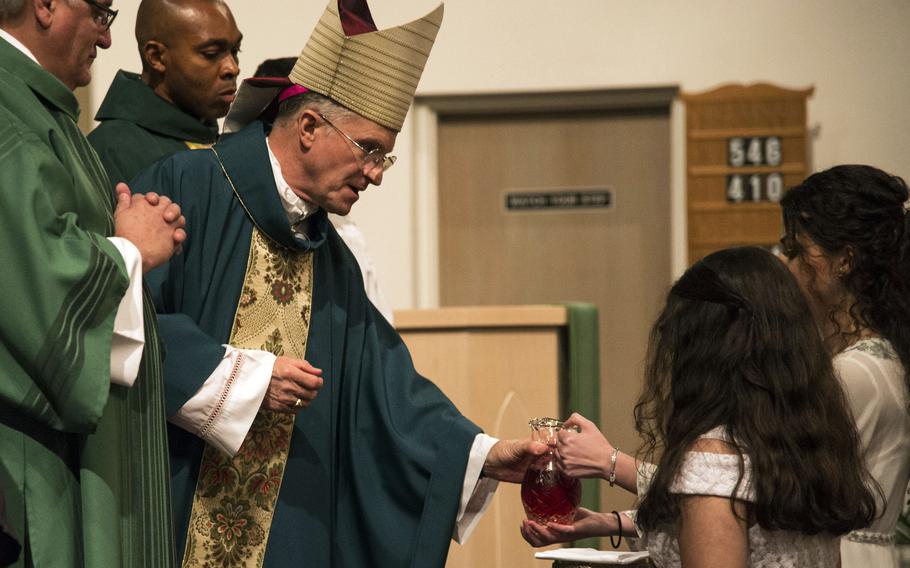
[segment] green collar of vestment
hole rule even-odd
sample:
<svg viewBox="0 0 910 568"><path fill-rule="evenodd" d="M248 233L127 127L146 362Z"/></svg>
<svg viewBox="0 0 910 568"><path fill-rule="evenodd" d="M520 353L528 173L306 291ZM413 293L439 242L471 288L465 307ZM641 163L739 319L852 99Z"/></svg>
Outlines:
<svg viewBox="0 0 910 568"><path fill-rule="evenodd" d="M78 102L72 91L58 79L8 42L0 38L0 67L7 69L29 86L36 95L72 118L73 121L77 121L79 114Z"/></svg>
<svg viewBox="0 0 910 568"><path fill-rule="evenodd" d="M214 147L233 189L259 229L274 241L286 248L300 250L314 250L325 244L329 223L325 211L321 209L308 218L307 239L302 239L295 237L278 194L266 144L266 137L263 122L255 121L238 133L222 138Z"/></svg>
<svg viewBox="0 0 910 568"><path fill-rule="evenodd" d="M192 116L160 97L149 87L143 83L139 75L120 70L116 75L95 117L99 121L119 119L134 123L151 132L181 140L209 144L214 142L218 135L218 125L214 122L203 122Z"/></svg>

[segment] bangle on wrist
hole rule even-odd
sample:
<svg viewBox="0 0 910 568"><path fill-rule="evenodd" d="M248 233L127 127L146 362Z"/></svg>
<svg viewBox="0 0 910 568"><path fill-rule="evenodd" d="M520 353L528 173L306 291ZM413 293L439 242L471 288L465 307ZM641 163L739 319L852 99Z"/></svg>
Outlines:
<svg viewBox="0 0 910 568"><path fill-rule="evenodd" d="M609 535L610 537L610 543L613 548L616 549L619 547L622 541L622 522L621 517L619 512L615 510L611 511L611 513L616 516L619 536L618 540L614 541L613 534Z"/></svg>
<svg viewBox="0 0 910 568"><path fill-rule="evenodd" d="M616 464L619 451L615 446L612 450L610 458L610 469L608 478L608 482L611 487L615 486L616 478Z"/></svg>

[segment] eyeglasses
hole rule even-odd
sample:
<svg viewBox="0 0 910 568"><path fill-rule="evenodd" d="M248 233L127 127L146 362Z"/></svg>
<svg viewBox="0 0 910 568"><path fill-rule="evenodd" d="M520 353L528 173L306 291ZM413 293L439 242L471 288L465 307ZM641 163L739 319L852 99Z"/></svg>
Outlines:
<svg viewBox="0 0 910 568"><path fill-rule="evenodd" d="M802 251L803 247L794 236L785 236L780 239L781 252L784 256L791 260L798 256Z"/></svg>
<svg viewBox="0 0 910 568"><path fill-rule="evenodd" d="M322 114L317 112L318 116L324 120L328 125L338 132L364 154L363 159L364 165L369 165L371 170L381 166L383 172L387 171L396 161L396 156L392 155L383 154L380 148L376 148L369 150L355 140L335 125Z"/></svg>
<svg viewBox="0 0 910 568"><path fill-rule="evenodd" d="M93 7L93 19L96 24L105 30L110 28L118 13L118 11L112 9L108 6L100 3L95 0L83 0Z"/></svg>

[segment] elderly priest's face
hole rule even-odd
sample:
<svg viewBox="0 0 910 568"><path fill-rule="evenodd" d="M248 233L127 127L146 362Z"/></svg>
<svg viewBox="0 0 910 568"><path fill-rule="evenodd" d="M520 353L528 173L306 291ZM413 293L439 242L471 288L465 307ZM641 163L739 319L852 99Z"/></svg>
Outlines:
<svg viewBox="0 0 910 568"><path fill-rule="evenodd" d="M110 7L111 0L100 0L93 2L86 0L63 0L53 3L49 9L38 15L40 20L43 16L47 21L48 40L54 47L55 56L53 60L44 62L47 69L71 89L87 85L91 79L91 67L98 53L98 48L107 49L111 44L111 36L102 7Z"/></svg>
<svg viewBox="0 0 910 568"><path fill-rule="evenodd" d="M372 121L353 114L328 122L316 112L309 110L304 112L313 123L311 148L302 157L309 182L302 185L301 197L318 205L329 212L341 215L347 215L359 198L359 194L372 184L378 186L382 183L383 169L381 164L367 159L365 151L382 155L392 151L397 136L395 132Z"/></svg>

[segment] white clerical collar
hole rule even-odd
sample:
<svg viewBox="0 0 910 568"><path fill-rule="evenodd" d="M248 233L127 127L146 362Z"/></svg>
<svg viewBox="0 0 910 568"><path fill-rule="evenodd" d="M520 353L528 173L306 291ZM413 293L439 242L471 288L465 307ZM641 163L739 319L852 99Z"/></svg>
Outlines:
<svg viewBox="0 0 910 568"><path fill-rule="evenodd" d="M0 28L0 37L8 42L15 47L20 51L31 59L36 63L40 65L37 59L31 51L27 47L14 37L4 30Z"/></svg>
<svg viewBox="0 0 910 568"><path fill-rule="evenodd" d="M318 206L309 203L296 194L286 181L281 171L281 166L275 155L271 149L268 138L266 138L266 144L276 186L278 190L278 194L281 201L291 227L294 231L296 236L303 238L305 237L305 226L300 225L305 219L318 211Z"/></svg>

